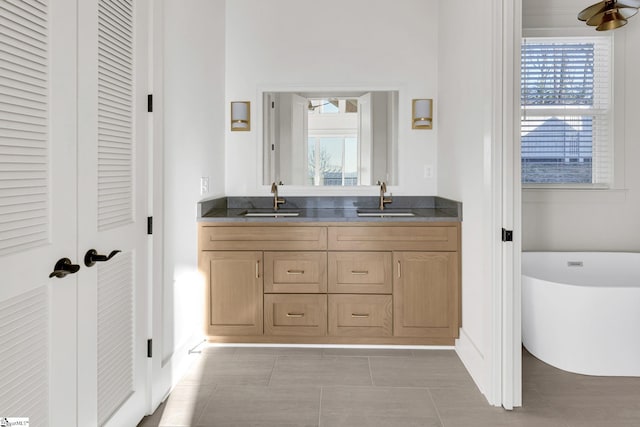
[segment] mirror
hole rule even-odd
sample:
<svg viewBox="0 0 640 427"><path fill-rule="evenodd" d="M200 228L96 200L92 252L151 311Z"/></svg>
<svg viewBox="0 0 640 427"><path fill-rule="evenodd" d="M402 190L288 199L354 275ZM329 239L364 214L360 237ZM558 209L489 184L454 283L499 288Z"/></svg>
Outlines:
<svg viewBox="0 0 640 427"><path fill-rule="evenodd" d="M263 151L263 184L268 185L274 182L281 182L287 185L314 186L337 186L348 187L373 185L378 181L384 181L389 185L397 185L396 176L398 105L398 91L333 91L329 92L263 92Z"/></svg>

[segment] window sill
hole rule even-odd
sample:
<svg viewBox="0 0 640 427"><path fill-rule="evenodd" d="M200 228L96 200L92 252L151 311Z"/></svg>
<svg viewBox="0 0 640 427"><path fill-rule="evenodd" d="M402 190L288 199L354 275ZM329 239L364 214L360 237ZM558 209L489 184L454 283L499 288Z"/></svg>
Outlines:
<svg viewBox="0 0 640 427"><path fill-rule="evenodd" d="M628 189L611 189L606 187L590 185L580 186L552 185L522 185L522 203L559 203L618 204L626 202Z"/></svg>
<svg viewBox="0 0 640 427"><path fill-rule="evenodd" d="M530 184L522 183L522 189L543 190L564 190L597 191L608 190L611 188L605 184Z"/></svg>

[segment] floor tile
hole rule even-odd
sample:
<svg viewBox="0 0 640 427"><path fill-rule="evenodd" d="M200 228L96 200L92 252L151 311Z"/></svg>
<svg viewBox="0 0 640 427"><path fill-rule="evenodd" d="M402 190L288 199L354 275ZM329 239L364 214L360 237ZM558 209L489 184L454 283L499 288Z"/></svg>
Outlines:
<svg viewBox="0 0 640 427"><path fill-rule="evenodd" d="M376 427L441 427L442 425L437 417L425 418L418 418L402 416L398 417L375 417L368 415L360 416L348 414L344 416L324 416L321 420L320 427L353 427L357 426Z"/></svg>
<svg viewBox="0 0 640 427"><path fill-rule="evenodd" d="M369 359L365 357L326 357L321 359L281 356L277 359L269 385L325 386L336 385L372 385L369 363Z"/></svg>
<svg viewBox="0 0 640 427"><path fill-rule="evenodd" d="M162 405L162 409L156 423L147 425L162 427L192 426L201 415L214 389L214 386L192 385L187 386L176 386L167 399Z"/></svg>
<svg viewBox="0 0 640 427"><path fill-rule="evenodd" d="M285 347L242 347L237 350L236 355L237 359L246 360L257 358L264 356L270 356L274 357L279 356L317 358L321 358L323 355L323 348Z"/></svg>
<svg viewBox="0 0 640 427"><path fill-rule="evenodd" d="M413 357L412 350L408 349L370 349L362 348L364 349L354 348L325 348L322 354L326 357L335 357L339 356L344 357L401 357L405 358L409 357Z"/></svg>
<svg viewBox="0 0 640 427"><path fill-rule="evenodd" d="M600 399L592 398L577 402L575 400L565 401L563 400L561 405L557 405L557 412L560 417L571 421L572 425L591 423L606 426L614 420L619 423L634 423L640 427L640 401L637 399L633 400L617 395L615 396L604 396Z"/></svg>
<svg viewBox="0 0 640 427"><path fill-rule="evenodd" d="M247 360L243 360L238 358L230 359L220 358L213 355L204 355L181 380L179 384L184 385L200 384L203 385L267 385L277 357L267 355L257 356Z"/></svg>
<svg viewBox="0 0 640 427"><path fill-rule="evenodd" d="M315 387L267 387L245 386L219 386L213 393L203 413L194 425L203 426L317 426L319 419L320 397L320 389Z"/></svg>
<svg viewBox="0 0 640 427"><path fill-rule="evenodd" d="M214 356L220 358L231 359L235 359L237 351L237 347L225 347L209 346L205 345L201 347L196 351L200 351L200 354L207 356Z"/></svg>
<svg viewBox="0 0 640 427"><path fill-rule="evenodd" d="M419 388L351 387L323 387L322 392L320 419L320 425L329 427L338 426L423 426L442 426L437 413L427 389Z"/></svg>
<svg viewBox="0 0 640 427"><path fill-rule="evenodd" d="M418 358L370 358L373 384L377 386L408 387L475 387L471 378L459 361L452 360L451 355L438 355L433 358L424 357ZM454 352L452 357L456 357Z"/></svg>
<svg viewBox="0 0 640 427"><path fill-rule="evenodd" d="M137 427L158 427L161 418L164 410L164 406L162 403L156 410L153 414L146 416L138 423Z"/></svg>
<svg viewBox="0 0 640 427"><path fill-rule="evenodd" d="M441 420L446 427L466 427L470 426L479 427L500 427L507 426L530 427L565 427L566 425L561 419L554 416L553 408L538 401L539 408L535 411L525 412L520 409L512 411L506 411L502 408L489 406L484 397L476 390L468 388L449 388L437 388L429 389Z"/></svg>
<svg viewBox="0 0 640 427"><path fill-rule="evenodd" d="M447 363L452 364L456 366L463 367L462 363L454 350L416 349L411 350L413 357L418 358L426 358L430 359L433 363Z"/></svg>

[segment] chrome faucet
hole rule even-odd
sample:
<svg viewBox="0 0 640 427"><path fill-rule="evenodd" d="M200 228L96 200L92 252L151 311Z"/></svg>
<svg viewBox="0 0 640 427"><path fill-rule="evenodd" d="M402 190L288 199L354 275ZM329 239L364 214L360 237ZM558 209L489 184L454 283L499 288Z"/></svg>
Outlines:
<svg viewBox="0 0 640 427"><path fill-rule="evenodd" d="M274 207L273 205L274 210L278 210L280 204L284 204L287 201L283 198L278 198L278 186L279 185L274 182L273 181L271 188L271 193L274 194ZM282 182L279 183L282 184Z"/></svg>
<svg viewBox="0 0 640 427"><path fill-rule="evenodd" d="M392 203L392 197L385 197L385 194L387 190L386 184L385 182L377 181L377 185L381 186L380 187L380 199L379 208L380 210L384 210L385 206L385 204Z"/></svg>

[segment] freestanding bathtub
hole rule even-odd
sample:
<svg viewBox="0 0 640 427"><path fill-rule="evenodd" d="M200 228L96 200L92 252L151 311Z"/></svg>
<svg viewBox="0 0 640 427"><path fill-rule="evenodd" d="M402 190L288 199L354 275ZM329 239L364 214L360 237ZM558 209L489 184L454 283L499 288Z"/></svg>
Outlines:
<svg viewBox="0 0 640 427"><path fill-rule="evenodd" d="M522 257L522 330L523 344L528 351L541 360L560 369L580 374L610 376L640 376L640 253L576 252L523 252Z"/></svg>

